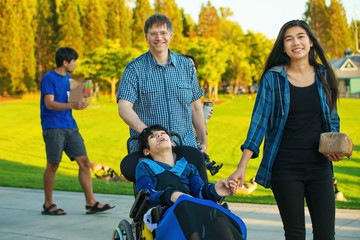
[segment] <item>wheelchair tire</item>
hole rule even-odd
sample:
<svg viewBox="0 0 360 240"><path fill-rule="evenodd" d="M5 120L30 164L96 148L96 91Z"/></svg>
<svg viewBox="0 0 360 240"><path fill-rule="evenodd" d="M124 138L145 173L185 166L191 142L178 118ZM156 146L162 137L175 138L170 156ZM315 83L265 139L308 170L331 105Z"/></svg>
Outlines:
<svg viewBox="0 0 360 240"><path fill-rule="evenodd" d="M130 224L127 220L121 220L118 226L114 231L113 233L112 240L134 240L134 238L131 225Z"/></svg>

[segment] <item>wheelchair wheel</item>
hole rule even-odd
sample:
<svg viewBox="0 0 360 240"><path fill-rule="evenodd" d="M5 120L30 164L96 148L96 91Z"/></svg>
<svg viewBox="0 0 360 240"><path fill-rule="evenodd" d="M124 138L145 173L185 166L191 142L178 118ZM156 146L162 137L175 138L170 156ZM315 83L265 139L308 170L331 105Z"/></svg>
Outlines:
<svg viewBox="0 0 360 240"><path fill-rule="evenodd" d="M114 230L112 238L114 240L134 240L134 238L131 225L130 224L127 220L122 220L119 224L117 228Z"/></svg>

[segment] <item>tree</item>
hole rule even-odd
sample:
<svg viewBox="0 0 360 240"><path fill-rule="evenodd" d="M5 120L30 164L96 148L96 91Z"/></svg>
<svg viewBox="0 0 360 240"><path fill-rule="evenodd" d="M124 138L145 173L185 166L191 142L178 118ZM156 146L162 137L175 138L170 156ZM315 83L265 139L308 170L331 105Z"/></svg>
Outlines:
<svg viewBox="0 0 360 240"><path fill-rule="evenodd" d="M209 38L211 37L216 39L220 39L220 35L221 31L220 26L220 17L218 16L216 8L211 5L210 1L208 1L207 5L202 4L201 9L199 16L199 23L198 27L200 37Z"/></svg>
<svg viewBox="0 0 360 240"><path fill-rule="evenodd" d="M22 1L12 0L5 1L0 1L0 57L3 61L0 67L0 94L4 95L6 94L23 93L28 91L27 85L25 84L24 77L29 88L34 87L33 82L35 70L34 49L34 35L32 27L33 14L31 11L34 6L34 2L27 0Z"/></svg>
<svg viewBox="0 0 360 240"><path fill-rule="evenodd" d="M150 5L149 0L137 0L136 2L136 6L134 10L133 25L132 27L133 31L132 39L133 39L134 46L140 45L146 43L145 40L144 26L145 22L154 12Z"/></svg>
<svg viewBox="0 0 360 240"><path fill-rule="evenodd" d="M54 55L58 47L60 38L59 39L59 35L58 14L56 10L56 0L38 0L37 12L36 17L37 25L35 41L36 41L36 50L37 72L37 81L39 84L43 75L47 72L51 70L55 66Z"/></svg>
<svg viewBox="0 0 360 240"><path fill-rule="evenodd" d="M336 0L332 0L329 8L329 12L331 17L330 20L330 24L328 30L329 40L327 43L327 47L330 58L334 58L338 59L344 56L344 51L348 48L353 47L351 36L348 25L345 11L341 3Z"/></svg>
<svg viewBox="0 0 360 240"><path fill-rule="evenodd" d="M106 14L101 0L93 0L88 2L85 8L84 15L82 19L83 40L85 51L88 51L97 47L101 46L104 42L106 38L106 29L105 18Z"/></svg>
<svg viewBox="0 0 360 240"><path fill-rule="evenodd" d="M360 20L352 20L352 21L350 25L350 29L351 39L353 39L354 43L352 47L355 53L360 53L359 48L360 48L359 44L360 40Z"/></svg>
<svg viewBox="0 0 360 240"><path fill-rule="evenodd" d="M84 49L83 36L83 32L80 21L80 17L78 0L63 0L60 8L59 19L59 23L60 27L59 32L60 39L59 46L62 47L66 46L74 48L78 53L80 57L83 56Z"/></svg>
<svg viewBox="0 0 360 240"><path fill-rule="evenodd" d="M304 14L305 21L307 22L312 30L312 31L320 42L325 46L326 42L328 39L328 33L327 29L330 24L330 18L328 12L328 10L325 4L325 0L309 0L306 4L307 9L306 10Z"/></svg>
<svg viewBox="0 0 360 240"><path fill-rule="evenodd" d="M131 26L131 19L132 17L128 15L127 7L125 5L125 0L107 0L107 16L106 20L107 26L107 37L110 39L120 39L121 46L131 46L132 42L130 24Z"/></svg>
<svg viewBox="0 0 360 240"><path fill-rule="evenodd" d="M174 31L173 36L173 40L176 44L180 43L183 36L182 34L183 30L183 25L181 12L177 6L175 2L175 0L155 0L155 10L157 13L161 13L167 16L172 22Z"/></svg>
<svg viewBox="0 0 360 240"><path fill-rule="evenodd" d="M12 92L13 88L13 81L12 81L14 74L19 75L17 66L16 55L18 53L16 47L20 34L17 24L16 14L14 10L14 0L6 1L0 1L0 59L6 59L0 66L0 94L5 95Z"/></svg>
<svg viewBox="0 0 360 240"><path fill-rule="evenodd" d="M20 47L22 50L22 60L23 64L22 65L23 79L19 79L26 85L26 89L18 89L25 92L35 90L37 86L35 80L36 67L35 52L35 35L34 30L32 26L33 22L33 18L36 13L36 9L35 2L29 1L20 1L20 8L19 10L21 18L21 32L22 32L21 36ZM19 84L20 87L23 84Z"/></svg>
<svg viewBox="0 0 360 240"><path fill-rule="evenodd" d="M196 36L196 25L193 19L192 19L190 14L185 14L184 9L182 8L179 10L181 11L183 27L183 31L182 33L184 37L187 37L192 38Z"/></svg>
<svg viewBox="0 0 360 240"><path fill-rule="evenodd" d="M249 30L245 36L244 43L244 44L249 52L248 53L248 61L252 69L251 76L251 80L250 84L260 81L260 79L264 64L265 63L270 52L273 46L273 42L270 40L264 35L260 33L254 33L250 31Z"/></svg>
<svg viewBox="0 0 360 240"><path fill-rule="evenodd" d="M86 54L86 56L78 61L78 65L77 72L83 74L85 78L94 78L100 80L104 80L111 85L111 101L115 102L116 85L119 81L127 64L136 57L140 55L140 51L136 49L132 48L122 48L119 39L115 40L107 40L104 45L99 47L92 51Z"/></svg>
<svg viewBox="0 0 360 240"><path fill-rule="evenodd" d="M221 82L221 76L226 70L229 48L230 47L213 38L208 38L208 39L197 37L192 39L186 43L188 47L187 52L191 55L193 55L199 64L197 74L200 84L203 88L207 88L209 98L212 99L217 100L218 88L219 82Z"/></svg>

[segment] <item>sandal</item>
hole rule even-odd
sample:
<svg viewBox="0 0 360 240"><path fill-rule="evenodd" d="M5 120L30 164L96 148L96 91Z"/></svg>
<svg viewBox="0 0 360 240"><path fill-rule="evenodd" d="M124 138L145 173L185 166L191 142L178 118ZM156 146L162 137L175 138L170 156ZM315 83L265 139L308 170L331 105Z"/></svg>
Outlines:
<svg viewBox="0 0 360 240"><path fill-rule="evenodd" d="M56 208L56 204L53 204L46 208L45 204L43 204L43 209L44 209L41 213L44 215L66 215L66 213L63 209L59 208L55 209L57 210L49 211L53 208Z"/></svg>
<svg viewBox="0 0 360 240"><path fill-rule="evenodd" d="M100 212L106 211L115 207L116 206L111 206L108 204L106 204L101 208L98 207L99 203L100 202L96 202L93 206L90 206L86 205L86 210L87 210L86 214L94 214Z"/></svg>

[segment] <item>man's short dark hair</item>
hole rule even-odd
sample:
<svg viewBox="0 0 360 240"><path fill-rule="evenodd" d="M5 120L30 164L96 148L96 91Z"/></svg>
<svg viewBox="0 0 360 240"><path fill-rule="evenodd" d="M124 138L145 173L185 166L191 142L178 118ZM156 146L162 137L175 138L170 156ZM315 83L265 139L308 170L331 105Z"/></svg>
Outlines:
<svg viewBox="0 0 360 240"><path fill-rule="evenodd" d="M61 67L63 64L63 62L64 60L70 63L72 59L77 60L78 56L78 54L73 48L67 47L62 47L58 49L55 55L55 59L56 65L57 67Z"/></svg>
<svg viewBox="0 0 360 240"><path fill-rule="evenodd" d="M153 26L161 26L166 25L169 32L170 33L174 32L173 31L173 26L171 21L166 15L158 13L151 15L145 22L144 29L145 34L147 34L150 27L151 28Z"/></svg>
<svg viewBox="0 0 360 240"><path fill-rule="evenodd" d="M165 131L167 135L171 138L169 131L164 127L162 125L156 124L154 125L152 125L142 130L138 137L138 147L141 153L142 153L144 149L149 149L148 138L154 131Z"/></svg>

